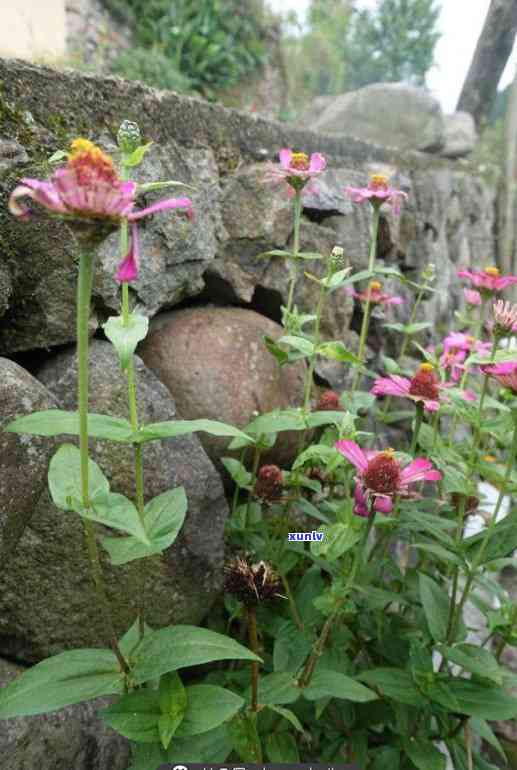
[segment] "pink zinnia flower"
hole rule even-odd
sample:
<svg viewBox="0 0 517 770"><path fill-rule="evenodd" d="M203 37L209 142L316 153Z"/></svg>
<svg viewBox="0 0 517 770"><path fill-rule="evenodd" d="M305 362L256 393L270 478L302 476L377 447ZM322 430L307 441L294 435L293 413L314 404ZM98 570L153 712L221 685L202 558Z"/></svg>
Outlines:
<svg viewBox="0 0 517 770"><path fill-rule="evenodd" d="M366 291L362 292L357 292L351 287L347 287L345 291L348 295L360 300L362 302L370 302L370 304L401 305L405 300L401 297L388 294L381 291L382 287L381 283L373 280Z"/></svg>
<svg viewBox="0 0 517 770"><path fill-rule="evenodd" d="M55 172L48 182L24 177L11 195L9 201L9 208L12 214L23 220L30 218L30 210L21 204L19 199L28 197L51 212L63 218L76 221L118 224L124 219L132 223L141 218L160 211L175 209L185 209L188 216L192 217L192 201L188 198L168 198L139 211L134 211L137 186L135 182L120 180L111 158L89 140L79 138L72 142L67 164ZM133 223L130 249L126 257L119 266L116 277L120 283L137 279L139 259L137 228Z"/></svg>
<svg viewBox="0 0 517 770"><path fill-rule="evenodd" d="M367 188L357 188L349 186L343 189L347 193L355 203L361 203L368 201L374 206L379 206L385 203L391 204L393 213L397 216L400 212L402 201L408 198L406 193L400 190L390 187L388 181L388 177L383 174L371 174Z"/></svg>
<svg viewBox="0 0 517 770"><path fill-rule="evenodd" d="M475 306L480 306L482 303L482 299L480 294L478 291L471 289L464 289L463 291L465 299L468 305Z"/></svg>
<svg viewBox="0 0 517 770"><path fill-rule="evenodd" d="M285 182L295 191L303 189L309 180L321 173L326 167L326 159L321 153L314 153L309 157L305 152L294 152L290 149L285 148L279 151L279 164L269 163L264 176L264 181L276 183Z"/></svg>
<svg viewBox="0 0 517 770"><path fill-rule="evenodd" d="M348 440L340 440L335 445L336 449L350 461L357 469L354 512L361 516L369 516L370 499L374 510L384 513L391 513L393 506L393 497L397 495L405 497L410 496L409 485L422 480L436 481L441 479L441 473L433 468L432 463L424 458L417 458L404 468L400 464L394 457L394 451L390 449L381 452L371 451L363 451L355 442Z"/></svg>
<svg viewBox="0 0 517 770"><path fill-rule="evenodd" d="M458 381L461 376L461 372L465 370L463 363L467 357L468 353L474 351L480 354L484 355L490 352L492 346L490 342L485 342L478 340L474 337L461 332L451 332L443 341L443 353L440 359L440 365L445 369L451 368L451 376L453 381Z"/></svg>
<svg viewBox="0 0 517 770"><path fill-rule="evenodd" d="M452 382L458 382L461 378L465 369L464 362L467 356L467 351L460 349L445 349L439 360L441 368L445 371L450 370Z"/></svg>
<svg viewBox="0 0 517 770"><path fill-rule="evenodd" d="M422 403L427 411L438 411L440 403L447 399L440 392L445 385L440 383L431 364L423 363L411 380L398 375L391 375L376 380L370 392L376 396L385 395L401 397Z"/></svg>
<svg viewBox="0 0 517 770"><path fill-rule="evenodd" d="M468 278L476 289L480 289L481 293L490 294L499 292L511 285L517 283L517 276L513 275L507 276L500 276L500 272L498 268L494 267L488 267L483 270L478 271L474 270L471 271L467 270L458 271L457 277Z"/></svg>
<svg viewBox="0 0 517 770"><path fill-rule="evenodd" d="M517 396L517 361L511 361L495 364L481 365L480 368L483 372L485 374L498 380L501 385L511 390Z"/></svg>

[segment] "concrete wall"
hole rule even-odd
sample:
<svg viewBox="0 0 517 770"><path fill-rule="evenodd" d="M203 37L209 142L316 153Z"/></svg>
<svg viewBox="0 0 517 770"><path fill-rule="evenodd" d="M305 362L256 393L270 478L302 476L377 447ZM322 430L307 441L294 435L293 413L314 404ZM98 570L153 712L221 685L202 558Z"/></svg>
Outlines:
<svg viewBox="0 0 517 770"><path fill-rule="evenodd" d="M0 56L10 56L34 61L38 59L54 59L64 56L66 51L65 42L66 29L65 12L65 0L0 0Z"/></svg>

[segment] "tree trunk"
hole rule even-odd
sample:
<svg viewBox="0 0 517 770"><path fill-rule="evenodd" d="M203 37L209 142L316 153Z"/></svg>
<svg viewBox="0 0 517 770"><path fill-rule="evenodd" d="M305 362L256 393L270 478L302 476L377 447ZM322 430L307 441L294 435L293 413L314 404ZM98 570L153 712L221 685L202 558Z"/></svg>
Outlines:
<svg viewBox="0 0 517 770"><path fill-rule="evenodd" d="M476 48L471 64L458 101L457 109L471 113L479 130L483 128L491 111L496 95L499 82L508 59L512 50L517 30L517 0L491 0L490 6Z"/></svg>
<svg viewBox="0 0 517 770"><path fill-rule="evenodd" d="M504 152L504 173L502 194L499 199L500 216L499 221L499 264L505 274L515 274L515 248L516 230L515 226L517 182L517 67L510 91L505 121ZM511 286L509 293L515 300L515 292Z"/></svg>

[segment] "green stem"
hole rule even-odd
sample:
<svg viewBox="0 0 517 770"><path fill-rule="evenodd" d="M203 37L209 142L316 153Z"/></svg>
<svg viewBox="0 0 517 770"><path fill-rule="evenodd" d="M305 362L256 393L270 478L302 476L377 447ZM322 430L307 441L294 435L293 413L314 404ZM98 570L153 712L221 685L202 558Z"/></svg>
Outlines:
<svg viewBox="0 0 517 770"><path fill-rule="evenodd" d="M134 447L135 500L140 520L144 525L145 511L143 458L143 446L137 443ZM133 355L128 361L127 372L128 400L131 425L133 432L137 432L139 428L135 374ZM139 584L138 597L138 604L139 634L141 639L144 633L145 579L144 566L142 562L138 566L138 580ZM125 281L122 285L122 317L124 326L128 326L130 317L129 300L129 285ZM120 227L120 253L123 258L128 251L128 225L127 220L123 220ZM128 170L124 167L122 176L125 180L129 177Z"/></svg>
<svg viewBox="0 0 517 770"><path fill-rule="evenodd" d="M517 415L515 412L513 416L514 422L514 426L512 442L507 462L505 474L499 493L491 520L486 530L478 552L474 559L457 609L455 627L460 619L477 571L481 563L494 528L497 522L497 518L504 498L507 492L508 484L517 456Z"/></svg>
<svg viewBox="0 0 517 770"><path fill-rule="evenodd" d="M369 273L373 273L375 265L377 250L377 243L380 215L380 206L375 204L373 212L368 269ZM371 293L369 289L367 291L367 298L364 310L360 335L358 357L363 364L363 361L367 338L370 319L371 301ZM354 393L357 387L360 377L360 371L357 369L353 380L351 392Z"/></svg>
<svg viewBox="0 0 517 770"><path fill-rule="evenodd" d="M298 255L300 248L300 229L302 206L302 190L296 190L293 204L294 210L294 237L292 257L290 264L290 271L291 275L290 280L286 313L286 318L291 313L293 305L294 293L298 272Z"/></svg>
<svg viewBox="0 0 517 770"><path fill-rule="evenodd" d="M88 435L89 375L89 341L88 328L95 259L92 253L81 253L77 289L77 335L78 381L79 437L82 503L84 508L90 508L89 487L89 458ZM109 609L109 603L106 594L93 522L83 518L86 542L94 585L105 628L107 629L111 646L123 671L128 674L129 668L119 648Z"/></svg>
<svg viewBox="0 0 517 770"><path fill-rule="evenodd" d="M259 653L257 626L256 607L254 606L247 606L248 626L248 637L251 650L258 656ZM251 661L251 709L254 713L258 711L258 693L259 671L259 663L256 661Z"/></svg>
<svg viewBox="0 0 517 770"><path fill-rule="evenodd" d="M475 431L475 433L468 465L473 468L476 459L476 455L481 441L481 423L484 401L487 393L488 387L489 376L485 374L479 403L477 419L478 425ZM498 339L494 338L491 351L490 362L494 361L498 345Z"/></svg>
<svg viewBox="0 0 517 770"><path fill-rule="evenodd" d="M304 628L303 622L298 610L287 576L283 573L281 573L281 577L282 581L289 603L292 617L295 623L299 630L303 632Z"/></svg>
<svg viewBox="0 0 517 770"><path fill-rule="evenodd" d="M355 579L358 567L362 563L367 561L367 545L370 533L374 524L375 514L372 504L368 521L361 543L355 551L352 565L342 596L336 601L334 610L327 619L309 657L299 678L299 687L307 687L312 677L318 661L324 650L333 625L340 612L342 606L345 602Z"/></svg>
<svg viewBox="0 0 517 770"><path fill-rule="evenodd" d="M418 437L423 419L424 411L424 407L422 402L417 402L416 407L415 424L413 432L411 445L409 450L410 454L414 456L417 448Z"/></svg>

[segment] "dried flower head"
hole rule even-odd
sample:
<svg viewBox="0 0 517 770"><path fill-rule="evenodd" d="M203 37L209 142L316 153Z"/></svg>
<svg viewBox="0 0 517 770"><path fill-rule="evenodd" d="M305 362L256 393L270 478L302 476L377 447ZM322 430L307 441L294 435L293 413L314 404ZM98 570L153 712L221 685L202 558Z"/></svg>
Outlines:
<svg viewBox="0 0 517 770"><path fill-rule="evenodd" d="M275 465L265 465L260 468L258 472L254 488L254 495L258 498L266 502L275 502L281 497L283 489L283 474L280 468Z"/></svg>
<svg viewBox="0 0 517 770"><path fill-rule="evenodd" d="M282 598L282 582L270 565L263 561L253 564L247 556L237 557L224 566L225 580L225 591L233 595L247 606L255 606L262 602L271 600L278 597Z"/></svg>
<svg viewBox="0 0 517 770"><path fill-rule="evenodd" d="M331 390L325 390L320 396L316 406L316 411L338 411L342 409L339 396L335 391Z"/></svg>

